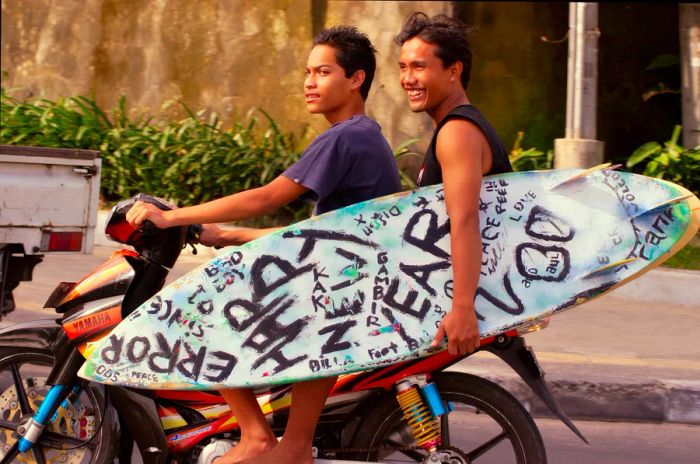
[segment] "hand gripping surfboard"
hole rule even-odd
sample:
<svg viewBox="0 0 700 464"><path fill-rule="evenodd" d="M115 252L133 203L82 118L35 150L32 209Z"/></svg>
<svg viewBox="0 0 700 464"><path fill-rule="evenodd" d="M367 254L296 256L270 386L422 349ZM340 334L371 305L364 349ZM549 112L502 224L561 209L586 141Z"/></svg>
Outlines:
<svg viewBox="0 0 700 464"><path fill-rule="evenodd" d="M453 284L450 257L449 226L441 184L375 199L302 221L229 251L175 281L128 316L111 334L89 345L80 376L103 383L153 389L212 389L278 384L353 372L430 354L429 347L441 318L450 310ZM685 245L700 227L700 201L684 188L662 180L611 170L606 165L586 170L562 170L510 173L484 178L480 194L481 275L475 301L480 331L484 337L533 323L607 292L655 267Z"/></svg>

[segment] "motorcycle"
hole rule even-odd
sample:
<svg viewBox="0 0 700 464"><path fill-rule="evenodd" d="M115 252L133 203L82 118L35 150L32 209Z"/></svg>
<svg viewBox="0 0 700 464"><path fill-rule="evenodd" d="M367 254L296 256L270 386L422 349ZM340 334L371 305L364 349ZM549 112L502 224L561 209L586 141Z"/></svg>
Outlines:
<svg viewBox="0 0 700 464"><path fill-rule="evenodd" d="M17 324L0 331L0 464L19 462L87 464L112 462L131 463L135 444L144 464L209 464L237 443L239 435L237 421L218 392L192 391L143 390L97 384L77 377L87 343L108 335L117 324L162 288L183 247L196 245L201 225L158 229L149 223L136 230L125 220L126 213L137 200L149 202L164 210L174 207L158 197L142 194L115 205L107 220L105 232L113 241L135 248L118 252L76 283L60 282L44 306L55 310L56 318ZM514 462L520 464L546 463L546 455L542 438L531 416L517 399L500 386L477 376L446 370L469 355L453 356L444 351L433 355L371 370L340 376L332 391L318 423L314 443L314 456L319 463L366 462L407 462L465 464L475 462ZM479 350L486 350L500 357L514 369L559 419L583 440L586 440L561 409L544 381L544 374L522 337L527 328L482 340ZM280 385L256 390L257 400L278 437L283 432L292 400L290 385Z"/></svg>

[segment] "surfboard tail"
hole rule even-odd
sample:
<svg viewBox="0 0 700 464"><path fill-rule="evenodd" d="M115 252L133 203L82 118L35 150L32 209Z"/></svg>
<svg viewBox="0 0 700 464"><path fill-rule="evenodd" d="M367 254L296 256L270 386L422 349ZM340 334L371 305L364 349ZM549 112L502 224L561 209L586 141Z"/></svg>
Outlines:
<svg viewBox="0 0 700 464"><path fill-rule="evenodd" d="M658 267L687 245L700 232L700 199L693 193L684 187L669 181L662 179L654 179L655 181L672 186L677 193L674 197L650 207L634 216L633 219L650 214L657 214L662 210L667 207L686 202L690 212L689 219L685 230L668 251L657 258L652 263L645 266L642 270L627 277L616 284L613 288L616 288L632 280L640 277L650 271ZM582 279L589 279L598 275L602 275L630 262L639 260L633 257L608 264L589 273Z"/></svg>

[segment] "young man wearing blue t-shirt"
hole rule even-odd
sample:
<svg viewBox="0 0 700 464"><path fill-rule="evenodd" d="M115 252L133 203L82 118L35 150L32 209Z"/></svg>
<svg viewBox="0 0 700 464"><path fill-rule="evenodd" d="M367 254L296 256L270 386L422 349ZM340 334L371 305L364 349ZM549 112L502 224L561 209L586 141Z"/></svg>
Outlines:
<svg viewBox="0 0 700 464"><path fill-rule="evenodd" d="M379 125L365 115L365 103L375 72L375 49L365 35L352 27L338 26L322 31L315 37L306 68L304 93L308 110L314 114L323 114L332 126L313 141L296 163L267 185L241 192L203 204L164 212L151 205L139 202L128 212L127 219L135 226L147 219L162 228L195 223L206 223L201 238L202 244L213 246L241 244L267 233L272 229L245 229L223 230L212 224L252 218L268 214L297 198L315 202L314 214L320 214L351 204L400 191L400 181L397 166L390 147L381 133ZM241 430L241 442L222 457L216 460L216 464L241 463L312 464L311 449L315 427L328 394L336 381L336 377L294 384L292 390L293 400L287 428L279 444L260 409L253 391L249 389L234 389L221 392L237 419Z"/></svg>

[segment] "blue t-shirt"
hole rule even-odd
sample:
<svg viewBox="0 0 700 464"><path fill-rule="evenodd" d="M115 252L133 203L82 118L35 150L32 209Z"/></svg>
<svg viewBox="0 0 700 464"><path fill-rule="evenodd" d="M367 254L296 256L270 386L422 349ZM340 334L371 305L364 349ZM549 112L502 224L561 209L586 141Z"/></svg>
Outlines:
<svg viewBox="0 0 700 464"><path fill-rule="evenodd" d="M281 174L309 189L300 199L316 203L314 214L318 215L342 207L400 191L401 187L396 160L388 143L381 133L380 125L366 116L353 116L348 119L333 125L326 131L317 137L306 149L299 160Z"/></svg>

